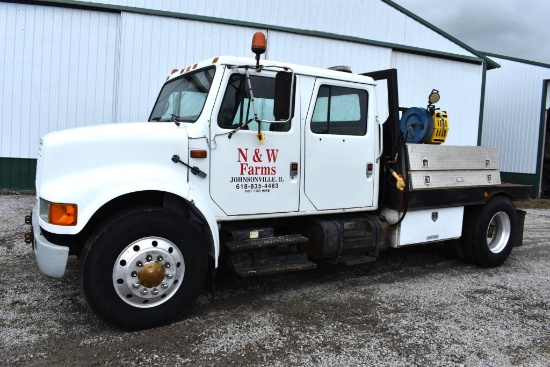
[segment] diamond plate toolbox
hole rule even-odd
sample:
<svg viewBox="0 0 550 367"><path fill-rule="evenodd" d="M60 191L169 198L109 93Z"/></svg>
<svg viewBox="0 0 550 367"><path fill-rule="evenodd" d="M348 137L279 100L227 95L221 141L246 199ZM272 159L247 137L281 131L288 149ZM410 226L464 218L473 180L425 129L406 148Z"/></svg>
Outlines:
<svg viewBox="0 0 550 367"><path fill-rule="evenodd" d="M409 157L409 169L411 190L475 186L496 185L501 183L499 169L498 150L492 147L462 146L428 145L423 144L406 144Z"/></svg>

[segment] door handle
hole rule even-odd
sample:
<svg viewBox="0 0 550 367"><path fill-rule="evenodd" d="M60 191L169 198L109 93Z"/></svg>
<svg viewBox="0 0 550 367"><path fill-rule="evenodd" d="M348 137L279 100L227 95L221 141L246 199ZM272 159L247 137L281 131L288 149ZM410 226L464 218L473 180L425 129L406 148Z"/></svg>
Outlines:
<svg viewBox="0 0 550 367"><path fill-rule="evenodd" d="M371 175L372 177L373 171L373 163L370 162L368 163L367 164L366 175L368 179Z"/></svg>

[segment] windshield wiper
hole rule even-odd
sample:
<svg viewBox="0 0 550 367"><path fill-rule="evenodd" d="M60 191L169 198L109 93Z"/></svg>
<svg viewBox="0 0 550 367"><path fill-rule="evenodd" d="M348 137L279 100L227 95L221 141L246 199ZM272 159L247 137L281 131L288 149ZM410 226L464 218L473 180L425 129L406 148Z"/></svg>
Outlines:
<svg viewBox="0 0 550 367"><path fill-rule="evenodd" d="M162 117L160 116L156 117L151 118L151 121L160 121Z"/></svg>
<svg viewBox="0 0 550 367"><path fill-rule="evenodd" d="M179 120L181 117L177 115L173 114L170 115L172 116L170 120L170 121L174 122L177 126L180 126L180 124Z"/></svg>
<svg viewBox="0 0 550 367"><path fill-rule="evenodd" d="M228 139L231 139L232 135L236 133L238 131L247 126L250 122L255 121L259 124L261 123L261 120L258 119L254 117L245 122L245 123L239 126L230 132L228 134Z"/></svg>

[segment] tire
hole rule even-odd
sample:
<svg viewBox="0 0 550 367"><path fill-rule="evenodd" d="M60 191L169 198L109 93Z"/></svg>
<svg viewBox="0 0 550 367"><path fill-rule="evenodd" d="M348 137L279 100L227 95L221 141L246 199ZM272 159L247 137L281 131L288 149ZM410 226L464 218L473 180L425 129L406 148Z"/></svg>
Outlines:
<svg viewBox="0 0 550 367"><path fill-rule="evenodd" d="M484 205L466 208L463 224L463 236L460 250L464 260L480 266L490 268L499 266L503 264L509 256L516 241L517 233L517 217L516 210L511 200L506 197L500 196L493 199Z"/></svg>
<svg viewBox="0 0 550 367"><path fill-rule="evenodd" d="M207 257L203 243L194 228L182 217L173 212L160 208L140 208L117 215L105 222L103 226L90 237L83 250L80 271L81 287L88 302L96 313L110 323L125 329L136 330L151 328L170 323L182 317L195 302L204 286L207 267Z"/></svg>

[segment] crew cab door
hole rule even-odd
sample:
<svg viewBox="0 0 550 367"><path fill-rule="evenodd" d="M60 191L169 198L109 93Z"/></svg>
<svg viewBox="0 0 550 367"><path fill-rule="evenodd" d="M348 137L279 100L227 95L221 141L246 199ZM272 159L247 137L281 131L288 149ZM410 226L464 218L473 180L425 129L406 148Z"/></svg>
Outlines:
<svg viewBox="0 0 550 367"><path fill-rule="evenodd" d="M368 85L317 78L315 82L313 94L304 125L305 147L304 175L306 196L317 210L322 210L372 207L375 184L375 155L377 151L374 106L369 99L373 87Z"/></svg>
<svg viewBox="0 0 550 367"><path fill-rule="evenodd" d="M244 72L231 72L226 69L223 86L219 92L211 120L211 148L210 195L214 202L228 215L241 215L292 212L297 211L299 206L299 196L300 174L291 175L291 163L300 166L300 144L299 105L295 106L295 117L287 124L278 123L274 124L252 122L240 130L229 135L234 130L253 116L253 107L250 103L250 93ZM274 120L273 111L273 101L275 85L275 72L265 71L258 72L250 68L250 74L256 109L261 119ZM258 137L259 130L263 135L263 142Z"/></svg>

